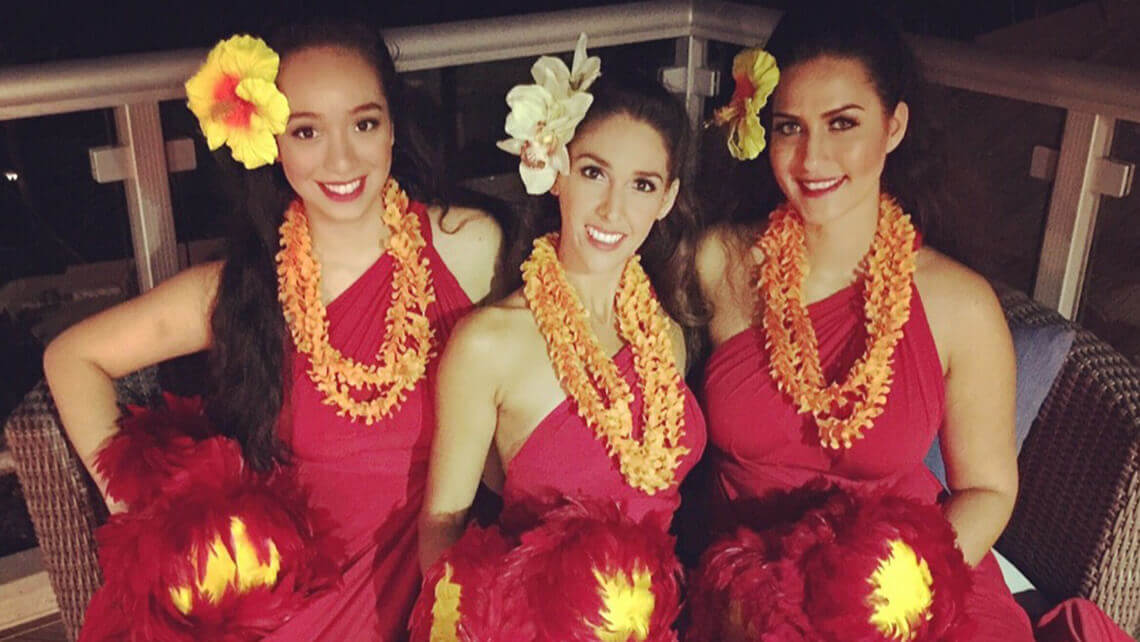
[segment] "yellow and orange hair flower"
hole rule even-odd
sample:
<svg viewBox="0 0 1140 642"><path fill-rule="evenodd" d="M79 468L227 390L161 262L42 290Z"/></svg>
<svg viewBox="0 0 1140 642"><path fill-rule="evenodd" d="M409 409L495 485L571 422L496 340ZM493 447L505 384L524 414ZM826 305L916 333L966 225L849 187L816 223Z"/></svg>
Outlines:
<svg viewBox="0 0 1140 642"><path fill-rule="evenodd" d="M210 52L205 63L185 84L189 108L198 119L210 150L215 150L224 144L229 146L235 159L249 169L272 163L277 159L278 149L274 136L283 132L289 115L288 101L275 84L280 58L262 39L247 35L236 35L217 44Z"/></svg>
<svg viewBox="0 0 1140 642"><path fill-rule="evenodd" d="M759 120L759 112L766 104L769 97L778 83L780 74L775 59L766 51L756 48L743 50L735 56L733 63L734 92L730 103L715 112L713 119L717 125L729 125L728 148L731 155L738 160L750 160L756 158L766 147L765 131Z"/></svg>

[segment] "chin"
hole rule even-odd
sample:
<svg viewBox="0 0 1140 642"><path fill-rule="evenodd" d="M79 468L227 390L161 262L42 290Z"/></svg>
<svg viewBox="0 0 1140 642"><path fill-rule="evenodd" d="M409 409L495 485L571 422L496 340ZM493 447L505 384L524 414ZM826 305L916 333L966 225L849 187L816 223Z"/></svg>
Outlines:
<svg viewBox="0 0 1140 642"><path fill-rule="evenodd" d="M565 270L576 273L591 274L610 272L623 266L628 257L621 247L617 248L613 251L602 251L592 246L584 234L581 238L575 236L571 243L562 242L558 250L558 256ZM563 234L562 239L568 238Z"/></svg>
<svg viewBox="0 0 1140 642"><path fill-rule="evenodd" d="M355 201L347 203L335 202L326 202L323 211L333 220L346 222L359 220L373 213L378 216L383 206L381 197L378 193L374 195L363 195Z"/></svg>

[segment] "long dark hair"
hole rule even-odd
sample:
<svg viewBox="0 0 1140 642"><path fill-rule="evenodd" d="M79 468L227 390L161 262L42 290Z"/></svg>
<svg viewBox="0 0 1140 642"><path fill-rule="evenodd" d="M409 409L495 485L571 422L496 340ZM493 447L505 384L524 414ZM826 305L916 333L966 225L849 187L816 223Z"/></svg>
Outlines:
<svg viewBox="0 0 1140 642"><path fill-rule="evenodd" d="M575 135L580 136L595 125L613 116L624 115L649 125L661 135L667 151L668 182L678 178L680 185L673 209L666 217L655 223L639 251L642 264L654 287L659 300L665 311L685 329L687 353L696 355L698 348L699 328L705 323L707 315L697 285L694 260L700 215L693 189L695 182L694 137L687 113L679 100L656 83L643 76L609 71L590 88L594 99L583 121L578 125ZM544 219L537 232L546 232L557 228L559 215L553 197L544 202Z"/></svg>
<svg viewBox="0 0 1140 642"><path fill-rule="evenodd" d="M773 55L782 71L822 56L859 60L866 69L887 114L893 113L900 102L906 102L909 108L909 120L906 135L897 148L887 156L882 178L882 188L896 197L928 241L938 234L938 221L942 220L948 199L948 166L945 136L930 120L921 69L913 52L896 24L867 4L856 0L815 0L800 4L782 16L764 48ZM775 183L766 154L742 168L748 180L755 182L755 188L740 190L752 197L726 206L736 223L764 216L784 198ZM771 102L760 114L767 131L771 132L771 107ZM706 181L714 179L716 175L706 175Z"/></svg>
<svg viewBox="0 0 1140 642"><path fill-rule="evenodd" d="M275 258L279 243L278 231L286 206L295 197L278 164L246 172L222 150L217 153L218 162L238 173L228 186L235 206L225 257L211 319L213 342L206 399L206 413L218 428L241 443L248 464L262 471L288 459L288 451L277 437L277 423L288 394L287 382L291 379L286 349L291 341L278 300ZM285 61L292 52L325 45L357 53L375 68L388 103L395 137L392 171L412 198L424 202L441 204L440 159L407 114L416 113L406 108L407 92L397 75L391 55L378 31L357 23L322 21L279 28L267 42Z"/></svg>

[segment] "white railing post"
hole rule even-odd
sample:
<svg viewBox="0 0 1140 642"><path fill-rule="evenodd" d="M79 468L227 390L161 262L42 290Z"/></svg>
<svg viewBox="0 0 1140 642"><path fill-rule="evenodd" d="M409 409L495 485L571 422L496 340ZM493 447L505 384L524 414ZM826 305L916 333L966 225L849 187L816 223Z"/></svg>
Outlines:
<svg viewBox="0 0 1140 642"><path fill-rule="evenodd" d="M1103 115L1073 110L1068 111L1054 179L1034 290L1034 298L1071 320L1077 313L1101 196L1095 188L1098 162L1110 153L1116 120Z"/></svg>
<svg viewBox="0 0 1140 642"><path fill-rule="evenodd" d="M140 291L147 291L177 271L176 243L165 146L157 102L146 102L115 107L115 120L119 145L130 150L125 183L125 189Z"/></svg>
<svg viewBox="0 0 1140 642"><path fill-rule="evenodd" d="M681 96L687 111L694 126L698 126L703 118L705 98L713 96L718 92L719 78L718 71L706 69L708 43L707 39L690 36L684 36L676 39L674 67L660 70L660 80L666 89Z"/></svg>

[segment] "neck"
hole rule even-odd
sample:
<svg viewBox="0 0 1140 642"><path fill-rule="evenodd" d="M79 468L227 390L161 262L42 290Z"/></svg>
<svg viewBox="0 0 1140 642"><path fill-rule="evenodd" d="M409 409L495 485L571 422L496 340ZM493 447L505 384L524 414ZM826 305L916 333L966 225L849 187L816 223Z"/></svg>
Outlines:
<svg viewBox="0 0 1140 642"><path fill-rule="evenodd" d="M861 263L871 246L877 226L879 211L879 201L877 198L835 220L822 224L805 223L805 235L806 255L810 269L809 275L823 281L842 280L847 283L854 279Z"/></svg>
<svg viewBox="0 0 1140 642"><path fill-rule="evenodd" d="M310 217L309 224L314 251L323 264L330 260L339 263L351 263L357 260L372 262L379 255L386 243L390 233L378 214L369 214L350 220L336 220L320 216Z"/></svg>
<svg viewBox="0 0 1140 642"><path fill-rule="evenodd" d="M572 271L563 264L563 268L568 282L575 290L591 321L608 326L613 325L615 320L614 304L621 278L621 271L601 274Z"/></svg>

